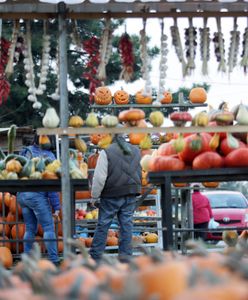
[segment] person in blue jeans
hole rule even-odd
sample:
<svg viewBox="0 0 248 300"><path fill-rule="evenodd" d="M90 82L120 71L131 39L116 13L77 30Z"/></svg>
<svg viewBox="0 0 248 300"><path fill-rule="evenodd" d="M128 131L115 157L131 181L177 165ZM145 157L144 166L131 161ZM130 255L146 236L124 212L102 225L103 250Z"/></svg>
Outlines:
<svg viewBox="0 0 248 300"><path fill-rule="evenodd" d="M120 262L126 262L130 260L132 253L132 241L133 215L136 205L136 196L141 193L141 169L140 160L141 158L140 149L136 146L128 144L121 135L115 135L111 144L108 148L101 151L99 155L93 177L91 191L91 195L94 202L100 199L98 221L89 253L96 262L100 262L105 249L108 230L115 216L117 216L119 227L119 249L118 253Z"/></svg>
<svg viewBox="0 0 248 300"><path fill-rule="evenodd" d="M48 257L54 264L59 264L59 259L58 255L56 237L54 225L54 218L58 218L60 210L60 204L59 197L57 192L18 192L17 195L17 200L21 207L25 225L24 244L24 252L29 253L35 240L35 236L37 232L38 228L38 224L40 224L44 232L43 237L45 241L45 245L48 253ZM22 155L29 158L36 157L40 157L49 158L55 160L54 154L50 151L41 149L39 145L39 137L35 134L33 145L24 148L20 153Z"/></svg>

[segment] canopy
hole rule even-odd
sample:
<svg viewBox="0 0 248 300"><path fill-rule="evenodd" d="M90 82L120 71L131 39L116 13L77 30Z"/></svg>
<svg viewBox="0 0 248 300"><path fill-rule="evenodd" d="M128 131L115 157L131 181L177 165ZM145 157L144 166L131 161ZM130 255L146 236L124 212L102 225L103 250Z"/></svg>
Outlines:
<svg viewBox="0 0 248 300"><path fill-rule="evenodd" d="M34 18L53 18L59 11L59 7L58 3L66 3L66 16L69 18L86 19L103 17L107 15L118 18L125 17L147 17L151 18L154 17L199 16L215 16L219 15L224 16L248 16L248 0L217 0L211 1L207 0L203 1L183 0L179 0L175 1L171 0L91 0L64 0L63 2L56 0L0 0L0 18L7 18L20 17L33 19Z"/></svg>

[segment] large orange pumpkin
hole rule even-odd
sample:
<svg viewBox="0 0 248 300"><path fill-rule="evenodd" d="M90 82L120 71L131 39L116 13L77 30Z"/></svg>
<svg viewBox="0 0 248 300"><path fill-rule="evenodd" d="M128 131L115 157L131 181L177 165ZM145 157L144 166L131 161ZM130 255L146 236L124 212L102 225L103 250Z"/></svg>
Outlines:
<svg viewBox="0 0 248 300"><path fill-rule="evenodd" d="M0 235L4 235L9 236L10 232L10 228L8 224L6 223L5 218L0 217Z"/></svg>
<svg viewBox="0 0 248 300"><path fill-rule="evenodd" d="M11 235L13 239L23 239L25 231L25 224L17 224L13 226L11 230ZM17 232L18 230L18 234Z"/></svg>
<svg viewBox="0 0 248 300"><path fill-rule="evenodd" d="M207 188L215 188L219 186L219 182L202 182L202 185Z"/></svg>
<svg viewBox="0 0 248 300"><path fill-rule="evenodd" d="M185 167L185 165L183 161L178 158L170 156L155 156L157 157L152 157L150 161L149 162L149 171L154 172L164 171L171 170L183 170Z"/></svg>
<svg viewBox="0 0 248 300"><path fill-rule="evenodd" d="M169 143L164 143L160 145L158 149L157 154L161 156L166 156L173 155L177 154L177 153L174 146L173 147L173 142L167 142Z"/></svg>
<svg viewBox="0 0 248 300"><path fill-rule="evenodd" d="M199 154L205 151L211 151L209 144L209 143L211 139L211 135L207 133L200 133L200 135L196 134L193 134L184 138L185 142L185 145L183 151L179 152L179 158L183 160L185 163L190 165L195 157ZM195 143L195 141L199 141L199 145L201 142L201 147L198 149L193 150L192 147L192 142Z"/></svg>
<svg viewBox="0 0 248 300"><path fill-rule="evenodd" d="M112 101L112 95L111 91L108 87L104 86L96 88L95 93L94 99L96 104L103 105L107 105L111 103Z"/></svg>
<svg viewBox="0 0 248 300"><path fill-rule="evenodd" d="M145 112L143 110L139 109L128 109L130 110L125 110L120 112L118 116L118 118L120 122L128 122L137 121L141 120L145 118Z"/></svg>
<svg viewBox="0 0 248 300"><path fill-rule="evenodd" d="M201 87L194 87L196 88L192 88L189 95L189 98L192 103L202 103L206 102L207 98L207 94L205 89Z"/></svg>

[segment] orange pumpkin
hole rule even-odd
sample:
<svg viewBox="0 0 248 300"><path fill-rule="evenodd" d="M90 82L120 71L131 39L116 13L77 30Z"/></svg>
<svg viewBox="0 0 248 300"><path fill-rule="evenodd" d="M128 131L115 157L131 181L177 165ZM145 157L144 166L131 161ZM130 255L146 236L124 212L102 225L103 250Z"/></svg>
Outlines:
<svg viewBox="0 0 248 300"><path fill-rule="evenodd" d="M10 249L11 249L11 243L7 241L9 240L7 236L0 236L0 247L6 247Z"/></svg>
<svg viewBox="0 0 248 300"><path fill-rule="evenodd" d="M108 236L107 238L106 245L109 246L117 246L118 244L118 238L114 236Z"/></svg>
<svg viewBox="0 0 248 300"><path fill-rule="evenodd" d="M75 196L76 201L78 199L90 199L91 197L91 192L88 190L84 190L86 191L76 191Z"/></svg>
<svg viewBox="0 0 248 300"><path fill-rule="evenodd" d="M98 151L94 153L90 155L89 155L87 163L88 163L88 169L95 169L98 157L99 157L99 153Z"/></svg>
<svg viewBox="0 0 248 300"><path fill-rule="evenodd" d="M15 159L12 159L8 161L5 168L8 172L13 172L18 173L22 170L22 166L20 162L19 161Z"/></svg>
<svg viewBox="0 0 248 300"><path fill-rule="evenodd" d="M48 136L46 135L40 135L39 138L39 144L41 148L45 150L49 150L51 147L51 142Z"/></svg>
<svg viewBox="0 0 248 300"><path fill-rule="evenodd" d="M141 91L138 91L135 95L135 102L138 104L151 104L152 102L152 95L147 95L143 94L143 93L142 89Z"/></svg>
<svg viewBox="0 0 248 300"><path fill-rule="evenodd" d="M53 172L46 170L42 172L42 179L59 179L59 177Z"/></svg>
<svg viewBox="0 0 248 300"><path fill-rule="evenodd" d="M176 187L180 188L182 187L186 187L190 184L184 183L173 183L173 186Z"/></svg>
<svg viewBox="0 0 248 300"><path fill-rule="evenodd" d="M7 268L11 268L13 264L13 259L12 254L9 248L5 247L0 247L0 260L4 267Z"/></svg>
<svg viewBox="0 0 248 300"><path fill-rule="evenodd" d="M211 188L215 188L219 186L219 182L202 182L202 184L204 187Z"/></svg>
<svg viewBox="0 0 248 300"><path fill-rule="evenodd" d="M146 137L146 133L130 133L129 136L129 141L130 143L135 145L139 145L143 138L144 139ZM143 128L147 127L147 122L146 124L145 120L138 120L136 126L139 127Z"/></svg>
<svg viewBox="0 0 248 300"><path fill-rule="evenodd" d="M128 104L129 102L129 95L126 91L122 90L119 90L115 92L114 95L114 99L116 104L120 105L124 104Z"/></svg>
<svg viewBox="0 0 248 300"><path fill-rule="evenodd" d="M196 88L192 88L189 95L189 98L192 103L202 103L206 102L207 98L207 94L205 89L201 87L194 87Z"/></svg>
<svg viewBox="0 0 248 300"><path fill-rule="evenodd" d="M136 121L134 122L141 120L145 118L145 112L143 110L139 109L128 109L130 110L125 110L120 112L118 116L118 118L120 122L129 122Z"/></svg>
<svg viewBox="0 0 248 300"><path fill-rule="evenodd" d="M10 228L8 224L6 223L5 218L0 217L0 235L4 235L9 236L10 232Z"/></svg>
<svg viewBox="0 0 248 300"><path fill-rule="evenodd" d="M17 224L13 226L11 230L11 235L13 239L21 239L19 240L23 239L25 232L25 224Z"/></svg>
<svg viewBox="0 0 248 300"><path fill-rule="evenodd" d="M163 104L168 104L172 103L173 100L172 93L171 93L167 91L166 90L163 94L163 98L159 101Z"/></svg>
<svg viewBox="0 0 248 300"><path fill-rule="evenodd" d="M112 101L112 95L111 91L108 87L104 86L96 88L94 98L96 104L103 105L107 105L111 103Z"/></svg>

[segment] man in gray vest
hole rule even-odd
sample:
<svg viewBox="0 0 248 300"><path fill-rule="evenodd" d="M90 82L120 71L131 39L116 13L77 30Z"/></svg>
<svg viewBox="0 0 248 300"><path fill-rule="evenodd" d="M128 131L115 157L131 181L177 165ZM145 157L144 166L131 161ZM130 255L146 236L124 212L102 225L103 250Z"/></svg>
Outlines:
<svg viewBox="0 0 248 300"><path fill-rule="evenodd" d="M101 151L96 166L93 177L91 194L94 201L100 199L98 223L95 231L91 248L89 252L92 258L97 262L99 262L105 249L108 231L113 220L116 214L119 225L119 260L125 262L129 260L132 254L132 239L133 215L136 205L136 196L141 193L141 182L142 172L140 164L141 157L139 148L126 142L122 135L119 134L114 136L112 143L107 149Z"/></svg>

